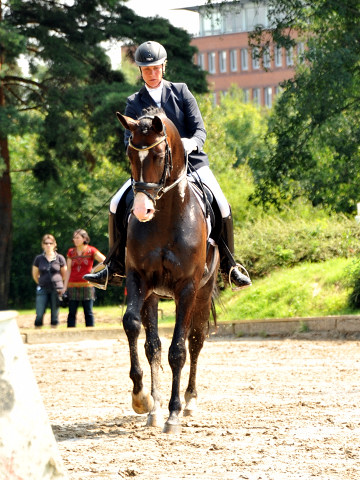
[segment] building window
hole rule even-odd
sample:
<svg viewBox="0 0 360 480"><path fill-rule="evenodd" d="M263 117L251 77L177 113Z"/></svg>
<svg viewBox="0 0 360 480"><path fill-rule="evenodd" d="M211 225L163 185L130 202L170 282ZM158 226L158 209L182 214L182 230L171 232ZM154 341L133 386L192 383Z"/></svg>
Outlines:
<svg viewBox="0 0 360 480"><path fill-rule="evenodd" d="M237 66L237 50L231 50L230 53L230 70L233 72L237 71L238 67Z"/></svg>
<svg viewBox="0 0 360 480"><path fill-rule="evenodd" d="M215 52L210 52L208 55L208 69L209 73L213 74L216 73L215 58Z"/></svg>
<svg viewBox="0 0 360 480"><path fill-rule="evenodd" d="M265 87L264 92L264 102L266 107L271 108L272 104L272 87Z"/></svg>
<svg viewBox="0 0 360 480"><path fill-rule="evenodd" d="M252 51L252 66L253 70L259 69L260 67L260 65L259 52L257 48L254 48Z"/></svg>
<svg viewBox="0 0 360 480"><path fill-rule="evenodd" d="M264 51L263 61L263 65L265 69L269 69L271 67L271 63L270 54L269 48L266 48Z"/></svg>
<svg viewBox="0 0 360 480"><path fill-rule="evenodd" d="M286 50L286 65L288 66L292 66L294 64L293 57L293 49L291 46L290 48Z"/></svg>
<svg viewBox="0 0 360 480"><path fill-rule="evenodd" d="M241 69L245 71L248 70L248 50L244 48L245 49L241 49Z"/></svg>
<svg viewBox="0 0 360 480"><path fill-rule="evenodd" d="M214 8L210 10L207 6L203 5L199 10L200 18L200 36L206 36L240 32L251 31L260 24L264 29L270 26L269 17L269 8L265 5L260 5L254 2L243 2L246 4L245 8L242 2L231 2L229 7L224 6L228 2L222 2L218 5L218 9L214 3Z"/></svg>
<svg viewBox="0 0 360 480"><path fill-rule="evenodd" d="M252 92L253 92L253 102L258 105L260 105L260 88L254 88Z"/></svg>
<svg viewBox="0 0 360 480"><path fill-rule="evenodd" d="M198 53L197 63L199 67L203 70L205 69L204 66L204 53Z"/></svg>
<svg viewBox="0 0 360 480"><path fill-rule="evenodd" d="M276 45L274 51L274 56L275 66L277 67L281 67L282 65L282 49L280 46Z"/></svg>
<svg viewBox="0 0 360 480"><path fill-rule="evenodd" d="M245 103L248 103L250 100L250 90L248 88L244 88L246 89L243 89L243 99Z"/></svg>
<svg viewBox="0 0 360 480"><path fill-rule="evenodd" d="M248 5L250 6L245 7L244 24L244 30L250 31L254 30L255 26L260 25L265 28L269 25L268 16L268 11L267 6L262 6L256 5L253 3Z"/></svg>
<svg viewBox="0 0 360 480"><path fill-rule="evenodd" d="M221 73L225 73L227 70L227 58L226 51L223 51L219 52L219 70Z"/></svg>
<svg viewBox="0 0 360 480"><path fill-rule="evenodd" d="M222 17L220 12L207 12L200 17L200 35L202 36L217 35L222 33Z"/></svg>

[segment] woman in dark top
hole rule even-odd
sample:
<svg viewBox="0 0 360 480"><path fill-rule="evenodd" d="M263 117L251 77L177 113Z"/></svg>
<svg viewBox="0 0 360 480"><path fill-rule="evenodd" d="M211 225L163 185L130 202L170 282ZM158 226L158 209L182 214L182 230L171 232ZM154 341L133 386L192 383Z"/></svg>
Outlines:
<svg viewBox="0 0 360 480"><path fill-rule="evenodd" d="M43 318L48 304L50 304L51 314L51 326L55 328L58 324L59 306L58 297L64 290L64 281L67 268L65 258L56 252L57 245L54 235L47 234L42 237L42 243L43 253L35 257L32 268L32 277L37 285L36 290L36 312L35 327L42 327L43 323Z"/></svg>

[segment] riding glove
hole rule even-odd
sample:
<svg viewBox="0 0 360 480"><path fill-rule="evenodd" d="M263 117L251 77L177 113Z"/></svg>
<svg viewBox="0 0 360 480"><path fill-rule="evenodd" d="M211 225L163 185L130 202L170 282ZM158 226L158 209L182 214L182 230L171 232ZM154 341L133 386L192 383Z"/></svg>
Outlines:
<svg viewBox="0 0 360 480"><path fill-rule="evenodd" d="M182 143L186 154L190 154L193 151L197 149L197 144L194 138L181 138Z"/></svg>

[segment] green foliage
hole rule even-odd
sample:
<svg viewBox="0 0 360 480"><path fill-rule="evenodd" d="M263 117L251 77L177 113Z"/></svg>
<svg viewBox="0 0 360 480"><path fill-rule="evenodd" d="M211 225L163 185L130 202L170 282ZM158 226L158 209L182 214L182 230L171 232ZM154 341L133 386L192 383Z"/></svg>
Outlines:
<svg viewBox="0 0 360 480"><path fill-rule="evenodd" d="M210 96L204 96L197 98L207 132L207 138L204 148L210 160L210 166L227 197L233 211L235 225L241 225L245 221L253 218L259 214L260 209L250 202L249 198L254 191L253 175L248 163L249 158L257 151L264 148L263 134L266 130L266 120L259 110L251 104L242 103L242 93L240 89L234 86L229 93L221 99L220 105L214 105Z"/></svg>
<svg viewBox="0 0 360 480"><path fill-rule="evenodd" d="M276 103L273 114L269 120L269 128L267 136L267 155L257 154L250 160L256 183L256 199L264 205L275 204L279 206L283 203L302 196L309 199L314 206L320 205L338 212L353 213L358 201L359 168L360 112L358 97L360 86L359 64L360 56L359 28L360 24L360 8L357 2L349 0L340 3L334 0L325 0L309 3L272 0L268 3L274 22L271 37L279 45L288 46L296 44L290 36L293 31L297 31L298 39L305 42L305 62L298 65L295 77L283 84L283 93ZM253 36L252 43L265 46L270 39L269 32L258 30Z"/></svg>
<svg viewBox="0 0 360 480"><path fill-rule="evenodd" d="M354 260L339 257L320 263L303 263L292 268L283 268L274 272L266 278L255 280L252 286L238 294L226 290L221 296L223 307L218 307L221 321L237 321L243 319L253 319L320 316L357 313L353 308L349 308L347 301L349 290L344 279L344 273Z"/></svg>
<svg viewBox="0 0 360 480"><path fill-rule="evenodd" d="M33 136L11 138L11 152L14 166L13 181L14 196L13 203L13 255L10 293L12 306L24 306L34 302L34 291L35 285L31 277L31 267L34 257L41 252L41 237L46 233L52 233L56 238L59 252L65 256L68 248L72 246L72 234L75 229L84 228L88 231L93 245L106 255L108 248L107 228L109 201L112 196L128 177L128 173L123 170L119 164L116 168L99 151L96 165L83 167L75 163L64 169L61 164L55 164L59 177L57 181L51 179L41 184L31 175L23 170L24 165L30 166L37 163L38 158L32 148L36 140ZM119 289L110 289L106 294L108 300L118 301L120 294ZM99 301L105 297L104 292L98 292Z"/></svg>
<svg viewBox="0 0 360 480"><path fill-rule="evenodd" d="M327 215L323 210L315 209L302 203L298 203L297 207L288 208L281 213L274 213L260 216L253 221L248 221L236 230L235 248L237 256L252 276L259 277L267 275L279 267L292 267L303 262L322 262L337 257L350 258L360 253L360 229L358 224L342 215Z"/></svg>
<svg viewBox="0 0 360 480"><path fill-rule="evenodd" d="M360 309L360 260L356 257L348 267L346 273L346 284L349 289L348 304L350 308L355 309Z"/></svg>
<svg viewBox="0 0 360 480"><path fill-rule="evenodd" d="M264 150L264 140L262 134L266 117L251 105L242 104L236 93L232 96L225 97L223 107L214 106L209 96L198 98L208 134L205 149L209 155L211 165L232 207L235 223L235 243L238 260L249 270L255 285L241 294L241 299L251 293L254 297L248 310L241 311L241 318L247 318L256 302L259 307L253 315L270 315L276 316L301 314L301 309L318 287L309 290L308 285L317 283L331 298L324 299L317 294L317 310L335 311L340 305L339 297L327 286L327 282L338 283L342 263L335 263L322 279L320 272L326 262L338 259L352 259L359 254L360 227L353 220L338 214L330 214L325 210L300 200L279 211L272 206L266 211L248 200L254 190L253 173L249 166L248 160L256 150ZM11 285L11 306L33 305L34 297L34 286L30 274L32 260L40 251L40 239L45 232L53 233L57 239L60 253L65 254L71 245L72 232L77 228L85 228L89 232L92 244L105 254L107 250L107 216L109 199L128 177L127 167L111 162L101 145L94 144L92 134L91 127L81 129L81 142L78 147L91 153L83 166L80 162L63 163L52 157L59 179L50 178L44 183L27 174L27 168L31 169L42 160L36 149L38 137L28 134L11 138L10 145L13 162L14 212L14 246ZM123 291L119 289L110 288L105 292L98 292L99 302L118 303ZM319 278L308 280L306 268L314 268ZM226 302L233 302L238 297L228 290L224 292ZM292 271L301 272L302 280L296 280L291 284ZM122 132L118 134L111 139L122 142ZM269 294L264 295L264 284L269 286ZM346 294L340 286L342 303ZM287 307L280 307L284 297ZM292 269L287 277L284 269ZM291 285L292 297L287 291ZM265 308L266 301L271 305Z"/></svg>
<svg viewBox="0 0 360 480"><path fill-rule="evenodd" d="M148 39L162 41L169 52L169 78L187 82L194 91L207 92L205 73L192 63L194 48L190 46L190 37L185 31L172 26L167 20L156 18L144 20L127 7L124 1L104 0L81 0L74 2L51 2L40 0L9 0L0 4L0 49L1 61L0 104L1 162L2 185L0 204L0 306L5 308L7 303L10 268L11 236L11 185L6 170L14 171L19 169L8 155L8 136L18 137L30 134L33 150L23 156L21 169L34 174L33 183L25 182L33 196L26 204L21 183L15 181L19 203L15 205L14 237L17 242L17 228L22 228L19 212L30 208L31 216L25 220L39 223L25 234L35 242L45 228L55 234L79 227L89 220L97 203L109 197L107 189L111 182L103 189L93 183L96 162L99 168L104 167L103 157L112 162L121 162L125 170L128 164L123 147L123 131L115 115L115 111L124 111L127 97L136 90L137 86L128 82L122 71L113 71L104 46L109 42L127 42L136 45ZM54 212L60 193L67 196L66 208L84 214L57 213L57 219ZM11 295L19 302L24 291L13 281ZM17 64L21 54L28 61L29 71L22 72ZM77 183L72 182L72 176L82 179ZM15 244L14 257L20 253Z"/></svg>
<svg viewBox="0 0 360 480"><path fill-rule="evenodd" d="M169 55L168 78L178 81L186 81L191 89L198 92L207 92L205 73L192 63L194 47L190 46L191 36L183 30L172 26L167 20L160 18L150 18L145 22L121 2L111 0L87 2L55 3L32 0L25 2L10 0L4 9L0 32L5 61L2 67L2 76L4 84L5 103L0 110L0 123L2 135L20 134L19 125L26 126L29 132L38 134L37 150L44 163L37 165L38 178L44 168L46 178L53 162L59 161L70 164L75 161L84 166L88 160L90 144L83 148L83 131L88 128L94 142L102 147L102 151L111 159L119 159L119 144L116 137L123 132L115 117L116 110L124 111L127 96L135 91L134 84L126 82L123 71L114 71L101 43L108 41L130 41L136 45L150 38L164 43ZM29 75L16 70L15 61L22 52L29 63ZM34 109L43 113L37 117L37 122L32 123ZM123 155L119 160L126 162Z"/></svg>

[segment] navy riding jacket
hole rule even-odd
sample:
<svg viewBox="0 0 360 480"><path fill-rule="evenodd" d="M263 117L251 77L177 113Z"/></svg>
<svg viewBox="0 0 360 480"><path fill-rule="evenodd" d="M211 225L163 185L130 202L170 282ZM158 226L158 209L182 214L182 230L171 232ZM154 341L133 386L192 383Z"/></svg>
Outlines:
<svg viewBox="0 0 360 480"><path fill-rule="evenodd" d="M166 116L172 121L179 131L181 138L194 138L197 144L197 149L190 153L188 156L189 163L196 169L205 166L209 166L209 161L207 155L202 148L206 138L206 132L201 114L196 100L185 83L174 83L163 80L163 86L161 102L161 107L165 112ZM144 114L143 110L150 107L158 107L144 86L138 92L128 97L125 111L125 115L130 117L136 119ZM124 140L127 149L130 132L126 129Z"/></svg>

